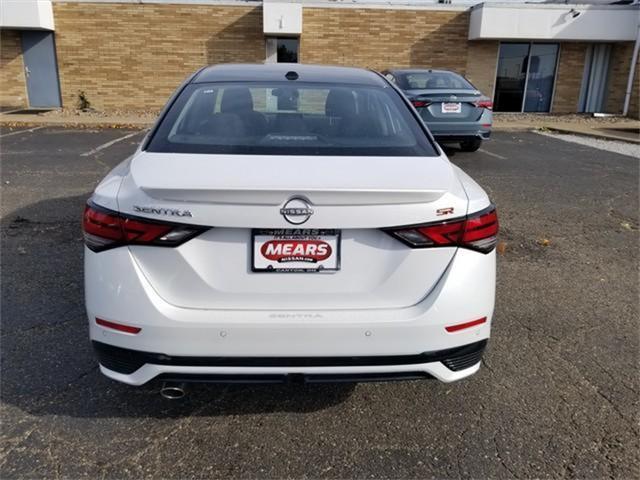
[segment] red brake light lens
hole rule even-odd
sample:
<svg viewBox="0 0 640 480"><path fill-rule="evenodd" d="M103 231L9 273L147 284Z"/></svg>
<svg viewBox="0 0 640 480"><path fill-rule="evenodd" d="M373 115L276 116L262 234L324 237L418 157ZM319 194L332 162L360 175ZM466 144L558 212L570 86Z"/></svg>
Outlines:
<svg viewBox="0 0 640 480"><path fill-rule="evenodd" d="M90 202L85 207L83 218L83 227L85 243L89 249L96 252L124 245L134 244L139 245L176 246L181 244L208 229L207 227L168 223L128 216L97 206Z"/></svg>
<svg viewBox="0 0 640 480"><path fill-rule="evenodd" d="M385 230L390 234L412 248L447 247L456 246L475 250L485 253L490 252L496 246L499 227L495 206L491 205L489 208L460 219L415 226L396 228Z"/></svg>
<svg viewBox="0 0 640 480"><path fill-rule="evenodd" d="M420 108L429 106L431 102L425 101L416 100L412 100L411 102L415 108Z"/></svg>
<svg viewBox="0 0 640 480"><path fill-rule="evenodd" d="M491 100L479 100L474 103L475 106L481 108L486 108L490 110L492 110L493 106L493 104Z"/></svg>
<svg viewBox="0 0 640 480"><path fill-rule="evenodd" d="M497 244L497 236L499 228L497 213L495 207L487 211L481 212L467 218L464 232L462 236L461 245L484 252L490 252Z"/></svg>

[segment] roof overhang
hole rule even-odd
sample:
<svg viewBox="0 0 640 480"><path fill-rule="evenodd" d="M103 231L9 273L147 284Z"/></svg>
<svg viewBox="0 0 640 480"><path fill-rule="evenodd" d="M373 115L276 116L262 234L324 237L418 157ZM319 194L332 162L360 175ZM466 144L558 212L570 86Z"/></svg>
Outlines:
<svg viewBox="0 0 640 480"><path fill-rule="evenodd" d="M24 30L28 29L47 30L54 30L54 22L52 4L50 0L0 0L0 28Z"/></svg>
<svg viewBox="0 0 640 480"><path fill-rule="evenodd" d="M289 1L285 0L273 1L265 0L263 4L263 33L266 35L273 35L296 36L302 34L302 4L295 1Z"/></svg>
<svg viewBox="0 0 640 480"><path fill-rule="evenodd" d="M471 9L469 32L469 40L540 40L573 41L635 41L639 26L640 18L640 9L635 6L571 5L541 4L510 5L500 4L481 4Z"/></svg>

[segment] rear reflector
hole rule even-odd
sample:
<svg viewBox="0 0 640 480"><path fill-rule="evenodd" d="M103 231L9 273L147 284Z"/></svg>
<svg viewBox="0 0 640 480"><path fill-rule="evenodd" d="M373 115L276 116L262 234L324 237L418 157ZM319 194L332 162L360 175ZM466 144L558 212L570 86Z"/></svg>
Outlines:
<svg viewBox="0 0 640 480"><path fill-rule="evenodd" d="M384 230L412 248L459 247L475 250L485 253L490 252L496 245L499 226L495 206L492 205L486 209L463 218L447 221L407 227L397 227Z"/></svg>
<svg viewBox="0 0 640 480"><path fill-rule="evenodd" d="M450 333L458 331L469 328L486 323L487 319L486 317L482 317L482 318L468 322L449 326L445 327L446 331Z"/></svg>
<svg viewBox="0 0 640 480"><path fill-rule="evenodd" d="M88 248L96 252L124 245L134 244L136 245L177 246L205 231L208 227L179 224L164 222L126 215L106 209L90 202L86 205L83 217L83 227L85 243Z"/></svg>
<svg viewBox="0 0 640 480"><path fill-rule="evenodd" d="M132 334L136 334L140 332L142 328L134 327L130 326L108 321L96 317L96 324L111 329L123 332Z"/></svg>

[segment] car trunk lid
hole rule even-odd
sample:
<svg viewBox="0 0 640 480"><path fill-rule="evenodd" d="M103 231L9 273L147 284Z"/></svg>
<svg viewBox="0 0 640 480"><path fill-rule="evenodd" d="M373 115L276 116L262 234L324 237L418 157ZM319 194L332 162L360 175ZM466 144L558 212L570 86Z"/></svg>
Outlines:
<svg viewBox="0 0 640 480"><path fill-rule="evenodd" d="M431 249L411 249L384 232L382 228L443 220L441 211L452 212L449 216L464 216L467 205L466 196L446 157L326 157L175 154L141 152L132 162L130 174L123 183L118 199L121 212L162 220L211 226L210 230L176 248L134 246L128 247L143 274L162 298L179 307L211 309L274 309L278 310L400 308L415 304L425 297L445 271L456 251L455 247ZM253 229L328 229L340 231L340 267L338 271L316 273L258 273L253 271ZM293 197L305 199L314 212L303 225L292 225L282 216L281 209ZM164 211L177 210L188 215L174 216Z"/></svg>
<svg viewBox="0 0 640 480"><path fill-rule="evenodd" d="M425 122L447 122L454 121L471 122L479 120L483 112L483 107L477 107L476 102L485 98L479 91L471 90L448 90L422 89L420 90L407 90L406 93L418 111Z"/></svg>

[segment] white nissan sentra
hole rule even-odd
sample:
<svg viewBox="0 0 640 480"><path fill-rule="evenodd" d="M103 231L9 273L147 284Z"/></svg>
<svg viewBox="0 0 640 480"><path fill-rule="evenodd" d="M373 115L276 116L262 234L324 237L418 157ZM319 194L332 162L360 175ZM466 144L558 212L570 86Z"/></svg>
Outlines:
<svg viewBox="0 0 640 480"><path fill-rule="evenodd" d="M84 213L86 305L92 340L102 372L110 378L137 386L156 378L171 382L200 381L204 382L359 381L434 377L448 383L476 373L489 336L495 296L495 250L498 222L495 207L481 187L447 159L408 100L380 74L362 69L291 64L267 65L219 65L198 70L178 89L137 151L108 174L89 199Z"/></svg>

